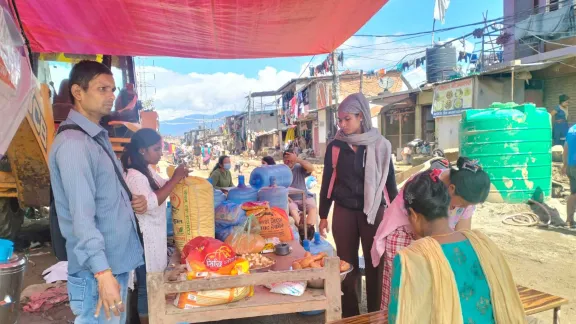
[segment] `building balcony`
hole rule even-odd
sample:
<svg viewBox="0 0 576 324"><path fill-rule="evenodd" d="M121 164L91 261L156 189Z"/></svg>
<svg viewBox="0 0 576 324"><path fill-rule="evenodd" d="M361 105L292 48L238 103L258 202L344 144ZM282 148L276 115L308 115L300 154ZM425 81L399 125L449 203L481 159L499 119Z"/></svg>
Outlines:
<svg viewBox="0 0 576 324"><path fill-rule="evenodd" d="M512 27L514 38L514 42L506 46L506 51L510 53L512 49L514 59L518 59L571 46L576 44L576 20L574 14L574 6L571 1L550 2L551 3L539 13L531 15L527 18L515 23Z"/></svg>

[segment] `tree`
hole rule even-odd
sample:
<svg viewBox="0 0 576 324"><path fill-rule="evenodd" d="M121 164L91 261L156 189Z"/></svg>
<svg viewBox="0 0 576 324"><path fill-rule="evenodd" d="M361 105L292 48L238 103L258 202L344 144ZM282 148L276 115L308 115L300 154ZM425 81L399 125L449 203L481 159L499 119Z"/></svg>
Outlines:
<svg viewBox="0 0 576 324"><path fill-rule="evenodd" d="M153 98L149 98L143 101L142 102L143 110L147 111L151 111L155 110L154 100Z"/></svg>

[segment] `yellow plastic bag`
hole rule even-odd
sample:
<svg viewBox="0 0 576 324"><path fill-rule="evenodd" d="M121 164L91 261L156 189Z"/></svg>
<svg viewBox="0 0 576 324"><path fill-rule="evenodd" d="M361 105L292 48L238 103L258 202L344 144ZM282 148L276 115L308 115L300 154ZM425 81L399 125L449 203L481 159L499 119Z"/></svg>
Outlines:
<svg viewBox="0 0 576 324"><path fill-rule="evenodd" d="M182 309L220 305L235 302L251 296L254 294L253 286L248 286L242 287L205 291L180 293L174 301L175 306ZM231 270L230 275L242 275L249 274L249 265L248 261L239 258L236 262L234 268ZM196 272L192 271L187 274L187 280L193 280L205 278L218 277L223 276L219 274L211 272Z"/></svg>

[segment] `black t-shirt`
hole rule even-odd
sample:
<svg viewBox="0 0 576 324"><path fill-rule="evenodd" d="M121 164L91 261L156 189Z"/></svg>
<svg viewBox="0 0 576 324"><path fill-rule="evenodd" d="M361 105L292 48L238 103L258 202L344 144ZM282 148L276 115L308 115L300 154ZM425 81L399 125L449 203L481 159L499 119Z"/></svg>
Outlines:
<svg viewBox="0 0 576 324"><path fill-rule="evenodd" d="M334 140L328 145L325 156L324 169L322 181L322 186L320 194L320 204L319 213L321 218L326 218L330 209L332 201L336 201L340 205L349 209L356 210L363 210L364 204L364 180L365 176L364 158L366 146L358 146L357 151L353 151L348 144L338 140ZM337 145L340 149L337 165L337 176L330 199L327 198L327 192L333 170L332 163L332 145ZM391 201L395 198L398 192L395 179L394 165L391 160L389 168L388 177L386 183L386 188ZM381 204L386 204L383 198Z"/></svg>

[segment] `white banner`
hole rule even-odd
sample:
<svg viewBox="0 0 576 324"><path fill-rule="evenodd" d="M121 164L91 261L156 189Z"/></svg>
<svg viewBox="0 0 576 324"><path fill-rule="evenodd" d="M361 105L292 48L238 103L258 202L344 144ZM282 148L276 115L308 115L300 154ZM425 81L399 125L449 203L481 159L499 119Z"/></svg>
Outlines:
<svg viewBox="0 0 576 324"><path fill-rule="evenodd" d="M32 73L28 60L24 54L26 53L23 40L9 13L0 6L0 117L0 158L4 155L12 139L25 116L31 103L35 91L38 85L35 77Z"/></svg>

